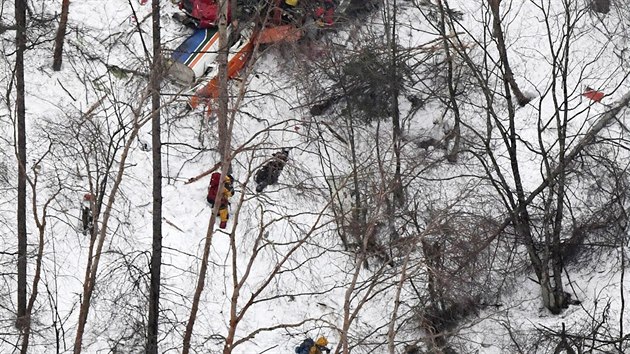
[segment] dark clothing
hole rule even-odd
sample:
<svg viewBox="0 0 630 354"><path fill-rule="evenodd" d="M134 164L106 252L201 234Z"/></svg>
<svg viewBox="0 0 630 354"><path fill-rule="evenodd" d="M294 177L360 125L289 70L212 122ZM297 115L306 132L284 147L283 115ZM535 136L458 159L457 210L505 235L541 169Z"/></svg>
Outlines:
<svg viewBox="0 0 630 354"><path fill-rule="evenodd" d="M324 345L317 344L313 339L307 338L299 346L295 348L295 354L323 354L323 352L330 353L331 349L328 348Z"/></svg>
<svg viewBox="0 0 630 354"><path fill-rule="evenodd" d="M279 152L274 153L271 160L256 172L254 179L257 185L256 190L258 192L262 192L268 185L272 185L277 183L280 175L288 159L289 150L284 150Z"/></svg>
<svg viewBox="0 0 630 354"><path fill-rule="evenodd" d="M94 204L94 196L90 193L86 193L83 198L81 209L81 215L82 231L84 235L92 234L94 226L93 223L93 216L92 211Z"/></svg>
<svg viewBox="0 0 630 354"><path fill-rule="evenodd" d="M83 233L85 235L90 234L92 233L93 225L93 218L91 208L89 205L84 205L82 208L81 217L82 221Z"/></svg>
<svg viewBox="0 0 630 354"><path fill-rule="evenodd" d="M311 347L315 345L314 340L310 338L306 338L299 346L295 348L295 353L298 354L309 354Z"/></svg>

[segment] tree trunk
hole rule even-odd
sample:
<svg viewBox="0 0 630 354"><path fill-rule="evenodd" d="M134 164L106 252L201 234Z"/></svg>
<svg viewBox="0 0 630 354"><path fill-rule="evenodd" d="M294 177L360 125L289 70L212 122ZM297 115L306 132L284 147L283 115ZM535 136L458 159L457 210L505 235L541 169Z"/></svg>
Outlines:
<svg viewBox="0 0 630 354"><path fill-rule="evenodd" d="M493 17L493 34L497 41L497 46L500 58L503 68L503 74L504 78L508 83L517 100L518 104L522 107L532 100L523 94L515 81L513 73L509 64L503 32L501 26L501 19L499 9L499 7L501 0L488 0Z"/></svg>
<svg viewBox="0 0 630 354"><path fill-rule="evenodd" d="M229 47L227 41L227 18L228 0L220 0L220 13L218 25L219 38L218 67L218 73L219 77L218 84L219 86L217 118L218 122L218 144L217 149L222 157L226 156L229 148L227 141L227 121L229 97L228 94L228 74L227 72Z"/></svg>
<svg viewBox="0 0 630 354"><path fill-rule="evenodd" d="M541 293L544 305L551 313L556 314L560 314L565 307L566 301L565 293L562 291L558 291L551 281L550 275L546 272L542 274L542 279L539 279L540 283Z"/></svg>
<svg viewBox="0 0 630 354"><path fill-rule="evenodd" d="M511 98L510 87L517 98L519 105L523 106L530 101L522 95L515 82L507 60L507 56L500 21L499 6L500 0L488 0L493 13L494 33L497 38L497 44L503 66L503 82L509 119L509 127L506 138L506 146L510 160L514 183L514 187L517 197L516 208L513 212L513 223L519 235L525 243L529 257L540 285L544 305L553 313L559 313L564 305L563 291L558 292L550 278L549 262L553 260L548 253L540 255L536 247L531 225L531 219L527 210L528 198L526 198L518 163L517 136L515 117L515 109ZM561 273L555 273L554 278L555 282L561 284ZM546 243L545 247L552 246Z"/></svg>
<svg viewBox="0 0 630 354"><path fill-rule="evenodd" d="M453 130L448 133L449 138L445 139L446 140L454 139L451 149L447 154L447 160L453 163L457 162L460 142L460 116L459 105L456 96L456 91L455 84L453 81L453 58L451 54L450 43L446 31L446 10L441 0L437 2L440 12L440 21L439 25L442 38L442 42L444 49L446 58L447 70L447 79L450 103L452 112L453 112L454 122Z"/></svg>
<svg viewBox="0 0 630 354"><path fill-rule="evenodd" d="M386 22L386 29L389 29L386 34L389 46L390 62L390 82L388 86L390 98L390 108L392 116L392 128L393 134L392 136L395 159L395 168L393 182L393 196L394 202L391 210L387 212L391 215L394 213L397 205L403 205L405 201L404 191L401 174L401 135L399 102L398 95L399 97L398 74L398 63L399 57L397 44L396 13L398 10L396 0L393 0L390 8L388 3L386 11L387 15Z"/></svg>
<svg viewBox="0 0 630 354"><path fill-rule="evenodd" d="M158 322L159 316L159 306L161 275L162 237L162 191L161 184L162 180L161 165L160 104L160 86L162 73L161 56L160 4L160 0L152 0L153 47L153 63L151 75L152 123L152 147L153 169L153 235L152 254L150 267L151 277L150 284L148 326L146 354L158 354L158 349L157 341L159 332Z"/></svg>
<svg viewBox="0 0 630 354"><path fill-rule="evenodd" d="M26 328L28 320L26 308L27 298L27 261L26 257L27 251L26 205L26 138L25 115L25 93L24 70L24 53L26 49L26 0L15 0L16 42L16 66L15 70L16 82L16 120L17 124L18 180L17 203L17 235L18 239L17 282L17 312L16 327L20 329Z"/></svg>
<svg viewBox="0 0 630 354"><path fill-rule="evenodd" d="M55 38L54 50L53 59L53 70L58 72L61 68L62 62L63 47L67 25L69 6L70 0L62 0L62 6L59 26Z"/></svg>
<svg viewBox="0 0 630 354"><path fill-rule="evenodd" d="M407 279L408 275L407 269L410 259L412 252L412 250L415 251L415 247L411 247L409 252L405 256L400 273L400 279L396 287L394 298L394 305L389 325L388 324L387 345L389 354L396 354L395 340L397 334L396 325L398 318L398 313L401 303L401 295L403 287Z"/></svg>
<svg viewBox="0 0 630 354"><path fill-rule="evenodd" d="M227 23L228 0L219 0L220 8L220 13L218 26L219 36L219 51L218 56L219 74L219 84L218 107L217 115L219 140L217 149L221 156L221 162L222 174L217 192L217 196L223 195L224 180L227 173L230 168L230 142L231 138L227 123L228 119L227 70L228 47L227 38ZM205 281L207 268L217 212L221 203L217 202L212 209L207 230L203 253L196 287L191 306L191 310L184 334L183 343L182 354L188 354L190 351L191 341L202 292L205 286Z"/></svg>
<svg viewBox="0 0 630 354"><path fill-rule="evenodd" d="M34 195L32 200L33 204L33 209L38 231L38 246L35 267L35 272L33 278L32 289L27 308L27 313L26 318L30 318L33 310L38 293L38 287L41 277L42 265L42 261L44 250L45 239L44 238L45 233L47 212L45 206L42 215L41 223L38 219L36 208L37 208L37 204L35 194ZM30 321L26 321L22 339L21 354L27 354L32 327ZM35 184L32 184L33 192L36 193Z"/></svg>

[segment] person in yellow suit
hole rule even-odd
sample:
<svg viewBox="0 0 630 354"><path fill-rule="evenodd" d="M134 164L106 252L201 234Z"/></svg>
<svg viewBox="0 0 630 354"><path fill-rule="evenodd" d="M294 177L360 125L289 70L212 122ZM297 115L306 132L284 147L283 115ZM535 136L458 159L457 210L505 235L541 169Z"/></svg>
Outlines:
<svg viewBox="0 0 630 354"><path fill-rule="evenodd" d="M323 336L321 336L315 341L315 345L312 346L310 350L309 354L321 354L325 351L330 354L331 349L327 348L328 342L327 338Z"/></svg>
<svg viewBox="0 0 630 354"><path fill-rule="evenodd" d="M219 227L223 229L227 226L227 222L229 218L229 213L228 209L229 203L229 199L233 196L234 192L233 181L233 177L229 174L225 176L224 182L224 186L220 203L218 214L220 218L220 225ZM210 205L214 207L214 205L219 184L221 174L218 172L212 173L210 184L208 190L207 200Z"/></svg>
<svg viewBox="0 0 630 354"><path fill-rule="evenodd" d="M282 15L281 22L285 24L295 23L296 25L299 20L298 0L284 0L281 4Z"/></svg>
<svg viewBox="0 0 630 354"><path fill-rule="evenodd" d="M299 346L295 348L295 354L323 354L323 352L330 353L331 349L327 348L328 341L326 337L322 336L315 341L310 338L305 339Z"/></svg>
<svg viewBox="0 0 630 354"><path fill-rule="evenodd" d="M223 196L219 210L220 223L219 227L223 229L226 228L229 216L228 207L229 203L229 199L233 196L234 191L233 184L233 178L229 175L225 177L225 181L223 191Z"/></svg>

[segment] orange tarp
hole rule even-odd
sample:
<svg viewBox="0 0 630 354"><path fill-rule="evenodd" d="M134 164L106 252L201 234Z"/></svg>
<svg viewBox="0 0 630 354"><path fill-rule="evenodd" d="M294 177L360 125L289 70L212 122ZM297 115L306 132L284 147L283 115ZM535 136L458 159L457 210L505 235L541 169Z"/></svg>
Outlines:
<svg viewBox="0 0 630 354"><path fill-rule="evenodd" d="M234 79L245 66L253 51L254 46L254 42L265 44L283 41L294 42L300 39L303 34L301 30L292 25L284 25L265 28L259 33L254 33L250 39L228 62L227 74L229 79ZM218 75L216 75L202 87L196 90L189 102L190 107L193 109L197 108L202 102L217 99L219 94ZM208 105L208 113L210 113L210 105Z"/></svg>
<svg viewBox="0 0 630 354"><path fill-rule="evenodd" d="M236 78L238 74L245 66L253 50L253 42L251 39L246 45L242 47L236 55L230 59L228 63L227 72L228 78L231 79ZM197 90L190 100L190 105L193 110L204 100L215 99L218 97L219 84L218 86L218 75L210 80L206 85Z"/></svg>
<svg viewBox="0 0 630 354"><path fill-rule="evenodd" d="M293 25L282 25L280 26L268 27L261 30L261 32L259 33L257 41L261 44L267 44L279 42L295 42L299 40L303 35L302 31Z"/></svg>

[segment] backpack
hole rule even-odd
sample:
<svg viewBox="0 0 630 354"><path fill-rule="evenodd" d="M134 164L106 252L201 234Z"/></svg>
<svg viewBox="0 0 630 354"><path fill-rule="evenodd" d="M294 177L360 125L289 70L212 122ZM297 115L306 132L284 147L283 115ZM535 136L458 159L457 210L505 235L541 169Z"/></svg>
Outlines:
<svg viewBox="0 0 630 354"><path fill-rule="evenodd" d="M208 192L207 198L210 203L211 199L213 204L214 202L218 189L219 184L221 175L221 173L215 172L211 175L211 179L209 187Z"/></svg>
<svg viewBox="0 0 630 354"><path fill-rule="evenodd" d="M315 345L315 343L312 338L307 338L299 346L295 348L295 353L298 354L309 354L311 347Z"/></svg>

